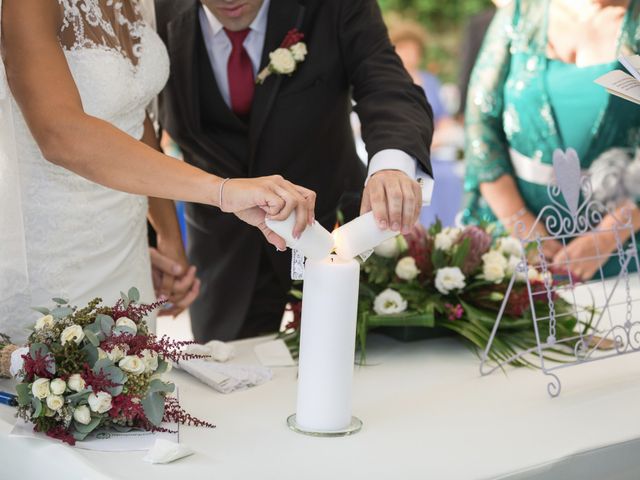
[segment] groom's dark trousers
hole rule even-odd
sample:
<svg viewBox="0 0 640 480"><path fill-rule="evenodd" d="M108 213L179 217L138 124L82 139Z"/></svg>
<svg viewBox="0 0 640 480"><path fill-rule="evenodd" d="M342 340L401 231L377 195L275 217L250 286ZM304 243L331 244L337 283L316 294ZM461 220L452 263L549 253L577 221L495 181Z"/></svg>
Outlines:
<svg viewBox="0 0 640 480"><path fill-rule="evenodd" d="M353 99L363 127L362 133L370 158L383 149L399 149L414 157L422 169L431 174L429 151L433 128L432 112L421 89L413 84L389 42L377 2L371 0L270 0L261 68L268 64L268 54L279 46L289 30L297 28L304 33L309 55L291 76L272 75L261 85L256 86L250 117L242 120L230 110L220 94L205 46L198 18L199 0L156 0L158 31L167 45L171 60L171 77L160 97L160 123L180 146L188 163L224 178L255 177L277 174L317 192L316 217L330 230L335 223L337 210L346 197L362 191L366 172L356 153L349 118ZM190 261L197 266L202 285L201 294L191 309L192 327L196 341L229 340L277 330L290 288L290 253L280 253L270 246L258 230L245 224L234 216L205 205L188 204L186 208L188 227L188 253Z"/></svg>

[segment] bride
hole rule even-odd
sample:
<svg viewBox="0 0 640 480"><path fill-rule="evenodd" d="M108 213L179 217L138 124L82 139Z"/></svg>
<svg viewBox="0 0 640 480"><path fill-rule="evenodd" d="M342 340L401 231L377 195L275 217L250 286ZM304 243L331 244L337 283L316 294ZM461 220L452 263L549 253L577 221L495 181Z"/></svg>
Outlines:
<svg viewBox="0 0 640 480"><path fill-rule="evenodd" d="M78 305L99 295L107 302L115 301L120 291L136 285L141 291L143 301L154 301L145 217L155 226L165 256L185 261L171 199L209 204L231 213L261 230L269 242L284 250L284 240L265 227L265 216L282 220L296 209L297 221L294 233L297 237L312 220L316 195L277 176L249 179L222 179L160 153L155 132L145 108L162 89L169 75L169 60L162 41L143 18L139 0L0 0L0 44L3 60L0 64L0 330L19 342L24 341L35 319L30 307L49 303L53 296L65 296Z"/></svg>

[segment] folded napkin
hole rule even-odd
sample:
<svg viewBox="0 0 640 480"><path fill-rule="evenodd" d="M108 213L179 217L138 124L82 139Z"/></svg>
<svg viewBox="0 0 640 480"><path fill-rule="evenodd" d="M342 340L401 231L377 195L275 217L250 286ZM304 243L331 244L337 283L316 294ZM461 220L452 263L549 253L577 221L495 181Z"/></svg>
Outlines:
<svg viewBox="0 0 640 480"><path fill-rule="evenodd" d="M270 369L261 366L243 365L224 363L235 356L235 347L215 340L204 345L191 345L187 347L186 353L198 355L206 355L210 357L206 359L183 360L179 363L179 367L199 380L220 392L226 394L260 385L272 379L272 373Z"/></svg>
<svg viewBox="0 0 640 480"><path fill-rule="evenodd" d="M188 445L176 443L165 439L158 438L147 454L143 459L146 462L154 464L164 464L169 463L184 457L189 456L195 453Z"/></svg>

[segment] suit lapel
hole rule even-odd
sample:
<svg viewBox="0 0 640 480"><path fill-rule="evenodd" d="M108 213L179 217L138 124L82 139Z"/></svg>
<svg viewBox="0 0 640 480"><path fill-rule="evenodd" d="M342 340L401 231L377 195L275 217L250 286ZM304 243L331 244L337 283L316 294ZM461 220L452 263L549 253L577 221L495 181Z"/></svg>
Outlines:
<svg viewBox="0 0 640 480"><path fill-rule="evenodd" d="M185 114L184 118L197 121L200 117L197 85L196 56L196 37L198 17L199 0L185 0L192 4L183 13L168 24L168 48L170 53L172 74L178 84L176 91L180 96L180 103L185 107Z"/></svg>
<svg viewBox="0 0 640 480"><path fill-rule="evenodd" d="M289 30L293 28L301 28L304 17L305 7L296 0L270 0L265 40L259 72L269 64L269 53L278 48ZM272 108L282 81L282 75L271 74L262 85L256 85L252 110L249 135L250 143L250 155L249 172L251 173L256 154L258 142L266 121Z"/></svg>

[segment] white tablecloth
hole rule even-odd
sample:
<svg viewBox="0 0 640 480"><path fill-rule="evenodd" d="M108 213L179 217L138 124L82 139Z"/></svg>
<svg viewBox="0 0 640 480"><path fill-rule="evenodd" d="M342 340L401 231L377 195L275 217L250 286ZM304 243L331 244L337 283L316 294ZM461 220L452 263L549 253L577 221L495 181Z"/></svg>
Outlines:
<svg viewBox="0 0 640 480"><path fill-rule="evenodd" d="M166 466L144 464L141 452L109 454L79 450L48 440L10 438L8 434L14 422L11 409L0 405L0 478L171 479L339 479L367 480L412 479L570 479L637 480L640 476L640 418L636 411L640 397L640 355L631 355L559 371L564 387L559 398L551 399L546 392L546 378L537 370L514 369L480 378L477 357L457 340L445 339L403 344L384 337L372 336L368 352L369 366L356 368L354 384L354 413L365 422L363 430L355 436L343 438L315 438L297 434L287 429L285 419L295 410L296 368L274 368L274 380L260 387L228 395L219 394L180 371L170 374L179 385L182 405L193 414L216 423L216 430L182 427L179 437L197 451L196 455ZM240 363L257 362L252 349L261 339L237 342ZM9 388L5 381L0 388Z"/></svg>

